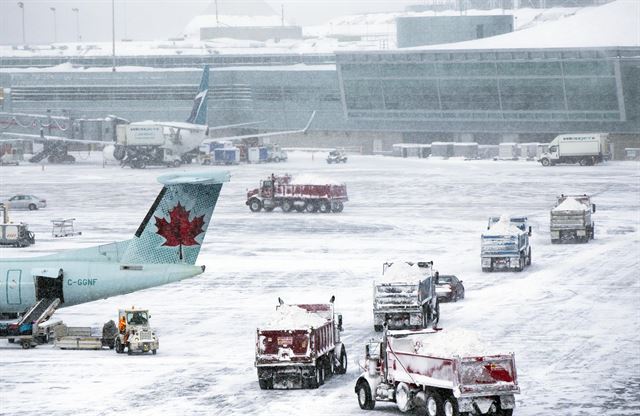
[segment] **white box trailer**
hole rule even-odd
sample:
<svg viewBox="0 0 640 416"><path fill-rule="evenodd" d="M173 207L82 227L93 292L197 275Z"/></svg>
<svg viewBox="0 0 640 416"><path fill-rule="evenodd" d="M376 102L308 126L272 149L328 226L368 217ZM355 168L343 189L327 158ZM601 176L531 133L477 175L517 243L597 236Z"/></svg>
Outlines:
<svg viewBox="0 0 640 416"><path fill-rule="evenodd" d="M510 142L499 143L498 154L498 159L505 160L517 160L520 154L518 144Z"/></svg>
<svg viewBox="0 0 640 416"><path fill-rule="evenodd" d="M578 163L583 166L588 165L592 165L602 162L610 157L608 135L603 133L588 133L586 134L565 134L557 136L549 145L548 152L543 153L540 157L539 162L544 166L548 166L563 163Z"/></svg>
<svg viewBox="0 0 640 416"><path fill-rule="evenodd" d="M117 126L116 136L117 144L129 146L159 146L164 144L165 140L162 126L152 125L130 125L122 124Z"/></svg>

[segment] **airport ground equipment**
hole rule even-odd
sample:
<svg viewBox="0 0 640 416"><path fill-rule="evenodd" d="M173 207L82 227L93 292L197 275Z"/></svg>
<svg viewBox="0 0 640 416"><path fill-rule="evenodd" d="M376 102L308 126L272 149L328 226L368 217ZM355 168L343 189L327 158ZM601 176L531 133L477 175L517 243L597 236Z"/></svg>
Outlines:
<svg viewBox="0 0 640 416"><path fill-rule="evenodd" d="M347 353L340 336L342 329L342 316L334 311L334 296L328 304L286 304L281 300L271 321L257 329L256 338L256 363L259 385L263 389L319 388L327 378L334 374L345 374L347 369Z"/></svg>
<svg viewBox="0 0 640 416"><path fill-rule="evenodd" d="M7 339L11 344L17 340L25 350L36 346L36 339L40 334L39 325L49 319L53 314L60 303L60 299L56 298L43 298L34 305L28 310L18 319L11 322L6 322L0 323L0 339ZM9 283L9 285L14 284L15 280Z"/></svg>
<svg viewBox="0 0 640 416"><path fill-rule="evenodd" d="M335 150L330 151L326 159L328 164L336 163L346 163L348 159L347 155L342 151L337 149Z"/></svg>
<svg viewBox="0 0 640 416"><path fill-rule="evenodd" d="M593 133L591 134L567 134L559 135L549 143L548 152L543 153L538 160L544 166L552 166L556 164L567 163L573 164L578 163L583 166L588 165L592 165L603 162L611 157L608 139L608 135L600 133Z"/></svg>
<svg viewBox="0 0 640 416"><path fill-rule="evenodd" d="M73 350L86 350L84 349L99 350L106 346L110 349L114 349L115 345L115 340L118 334L118 330L114 321L112 319L103 325L102 332L98 335L94 335L92 327L69 327L63 324L56 326L54 330L55 346L60 349Z"/></svg>
<svg viewBox="0 0 640 416"><path fill-rule="evenodd" d="M431 416L478 415L511 416L515 407L515 394L520 393L517 377L514 354L476 353L472 347L467 353L461 345L466 339L447 337L446 331L428 329L419 332L405 331L385 331L382 340L371 340L366 346L366 352L362 375L356 380L355 391L359 405L364 410L373 410L377 401L394 402L402 413L417 408L417 414Z"/></svg>
<svg viewBox="0 0 640 416"><path fill-rule="evenodd" d="M529 237L529 230L520 228L519 226L513 224L508 216L502 216L499 221L490 225L487 231L484 232L481 237L481 266L483 272L502 271L522 271L527 266L531 264L532 254Z"/></svg>
<svg viewBox="0 0 640 416"><path fill-rule="evenodd" d="M159 347L159 340L154 330L150 327L149 322L150 316L147 309L127 309L119 310L118 315L118 323L123 317L125 322L125 326L123 330L119 330L115 340L115 349L117 353L124 353L126 349L128 355L135 353L145 353L150 352L155 355Z"/></svg>
<svg viewBox="0 0 640 416"><path fill-rule="evenodd" d="M281 208L283 212L290 212L294 210L301 212L309 212L334 213L341 212L344 208L344 203L348 200L346 184L336 183L319 183L323 180L295 181L290 175L272 176L260 182L260 187L247 192L247 199L246 204L253 213L262 210L271 211L277 207Z"/></svg>
<svg viewBox="0 0 640 416"><path fill-rule="evenodd" d="M438 323L440 315L440 308L436 293L435 280L432 260L422 262L387 262L383 264L383 275L375 281L373 287L373 310L374 328L377 332L382 331L385 324L390 329L416 329L425 328Z"/></svg>
<svg viewBox="0 0 640 416"><path fill-rule="evenodd" d="M557 198L556 206L550 211L550 230L551 240L553 244L564 243L586 243L591 239L595 239L595 225L591 214L596 212L596 205L592 203L589 196L585 195L562 195Z"/></svg>
<svg viewBox="0 0 640 416"><path fill-rule="evenodd" d="M13 223L9 221L8 206L0 202L0 209L3 213L3 221L0 225L0 246L25 247L35 244L35 236L33 232L29 231L27 223Z"/></svg>
<svg viewBox="0 0 640 416"><path fill-rule="evenodd" d="M52 219L52 236L57 238L62 237L66 237L80 235L83 233L79 231L75 231L74 224L75 218L69 218L65 219Z"/></svg>

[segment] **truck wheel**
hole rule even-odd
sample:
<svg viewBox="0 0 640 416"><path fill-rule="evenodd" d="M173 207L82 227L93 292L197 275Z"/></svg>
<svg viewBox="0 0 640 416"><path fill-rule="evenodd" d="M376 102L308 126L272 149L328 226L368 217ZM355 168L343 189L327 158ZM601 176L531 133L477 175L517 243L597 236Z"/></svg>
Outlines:
<svg viewBox="0 0 640 416"><path fill-rule="evenodd" d="M127 355L132 355L132 351L133 352L130 346L128 347L127 348Z"/></svg>
<svg viewBox="0 0 640 416"><path fill-rule="evenodd" d="M156 349L153 349L152 352L153 355L156 355L157 351Z"/></svg>
<svg viewBox="0 0 640 416"><path fill-rule="evenodd" d="M329 202L327 201L320 201L318 205L318 210L322 213L327 213L331 212L331 207Z"/></svg>
<svg viewBox="0 0 640 416"><path fill-rule="evenodd" d="M581 158L579 162L580 166L584 166L588 165L588 160L585 158Z"/></svg>
<svg viewBox="0 0 640 416"><path fill-rule="evenodd" d="M368 382L365 380L361 380L358 384L356 388L356 392L358 397L358 402L361 409L366 410L373 410L375 406L375 401L372 396L372 392Z"/></svg>
<svg viewBox="0 0 640 416"><path fill-rule="evenodd" d="M525 257L521 254L519 259L518 266L516 269L517 272L522 272L524 268L525 262Z"/></svg>
<svg viewBox="0 0 640 416"><path fill-rule="evenodd" d="M459 416L460 414L457 400L453 397L449 395L444 401L443 407L444 415L447 416Z"/></svg>
<svg viewBox="0 0 640 416"><path fill-rule="evenodd" d="M403 413L408 412L411 408L411 394L409 388L407 384L401 381L396 387L395 394L396 404L399 410Z"/></svg>
<svg viewBox="0 0 640 416"><path fill-rule="evenodd" d="M309 200L306 204L305 209L307 212L312 213L316 212L318 209L314 201Z"/></svg>
<svg viewBox="0 0 640 416"><path fill-rule="evenodd" d="M316 361L315 372L315 378L313 383L312 388L318 388L322 385L324 384L324 366L321 360Z"/></svg>
<svg viewBox="0 0 640 416"><path fill-rule="evenodd" d="M31 349L30 340L22 340L21 343L21 347L24 349Z"/></svg>
<svg viewBox="0 0 640 416"><path fill-rule="evenodd" d="M344 345L341 350L340 356L339 359L339 365L336 367L335 372L337 374L345 374L347 370L348 363L346 349L345 351Z"/></svg>
<svg viewBox="0 0 640 416"><path fill-rule="evenodd" d="M264 379L260 378L259 381L259 385L262 390L272 389L272 379Z"/></svg>
<svg viewBox="0 0 640 416"><path fill-rule="evenodd" d="M290 212L293 206L292 201L288 199L287 199L283 201L281 207L283 212Z"/></svg>
<svg viewBox="0 0 640 416"><path fill-rule="evenodd" d="M546 167L550 165L550 163L549 159L545 158L544 157L541 161L541 164Z"/></svg>
<svg viewBox="0 0 640 416"><path fill-rule="evenodd" d="M433 323L433 327L435 327L438 323L439 322L440 308L439 302L440 301L436 300L436 305L434 310L433 313L432 319Z"/></svg>
<svg viewBox="0 0 640 416"><path fill-rule="evenodd" d="M383 328L383 326L381 325L374 325L374 331L377 332L382 332Z"/></svg>
<svg viewBox="0 0 640 416"><path fill-rule="evenodd" d="M332 206L332 210L334 213L338 213L343 211L344 206L342 202L338 201L336 202L334 202Z"/></svg>
<svg viewBox="0 0 640 416"><path fill-rule="evenodd" d="M181 166L181 161L179 160L175 160L174 162L173 160L172 166L175 168L177 168Z"/></svg>
<svg viewBox="0 0 640 416"><path fill-rule="evenodd" d="M426 416L441 416L444 414L443 407L443 402L441 396L436 392L429 392L426 402Z"/></svg>
<svg viewBox="0 0 640 416"><path fill-rule="evenodd" d="M590 231L590 235L592 240L595 239L595 222L594 224L593 222L592 227Z"/></svg>
<svg viewBox="0 0 640 416"><path fill-rule="evenodd" d="M261 201L256 198L253 198L250 200L249 207L252 212L258 212L262 209L262 205Z"/></svg>

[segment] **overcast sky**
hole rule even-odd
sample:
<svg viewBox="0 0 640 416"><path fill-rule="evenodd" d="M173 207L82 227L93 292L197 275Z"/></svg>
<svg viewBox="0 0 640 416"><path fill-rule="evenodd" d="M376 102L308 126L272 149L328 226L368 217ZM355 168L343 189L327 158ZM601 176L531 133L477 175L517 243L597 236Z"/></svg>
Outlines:
<svg viewBox="0 0 640 416"><path fill-rule="evenodd" d="M55 8L57 41L62 42L74 41L77 35L76 26L76 13L71 9L78 8L80 34L85 41L111 41L111 0L92 0L78 1L56 0L23 0L27 43L51 43L54 39L54 12L49 9ZM212 0L115 0L116 32L116 39L128 38L136 40L160 40L178 36L190 19L209 10L215 10ZM285 16L289 22L302 25L313 25L322 24L333 17L349 14L403 10L407 4L424 3L425 0L351 0L347 1L335 0L265 0L269 7L278 15L283 4ZM0 44L22 44L22 11L15 0L0 0ZM226 7L236 11L243 6L263 10L265 8L255 6L258 0L218 0L218 10L223 15Z"/></svg>

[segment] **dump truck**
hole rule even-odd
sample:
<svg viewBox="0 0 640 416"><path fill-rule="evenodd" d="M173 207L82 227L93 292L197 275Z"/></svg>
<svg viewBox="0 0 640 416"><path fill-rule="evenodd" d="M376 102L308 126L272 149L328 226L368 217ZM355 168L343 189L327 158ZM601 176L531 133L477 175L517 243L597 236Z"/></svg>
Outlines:
<svg viewBox="0 0 640 416"><path fill-rule="evenodd" d="M155 331L149 326L149 320L151 317L146 309L140 309L133 308L129 309L121 309L118 313L118 320L119 324L118 333L114 342L115 349L117 353L124 353L126 348L128 356L134 353L145 353L150 352L155 355L159 347L159 341Z"/></svg>
<svg viewBox="0 0 640 416"><path fill-rule="evenodd" d="M432 260L422 262L387 262L383 264L383 275L375 281L373 287L373 308L374 330L380 332L386 324L389 329L413 329L426 328L431 325L435 326L438 322L440 317L440 309L435 287L435 279Z"/></svg>
<svg viewBox="0 0 640 416"><path fill-rule="evenodd" d="M589 134L566 134L560 135L550 142L548 151L543 153L538 160L544 166L552 166L556 164L567 163L573 164L578 163L583 166L592 165L603 162L611 157L609 148L608 135L601 133L593 133Z"/></svg>
<svg viewBox="0 0 640 416"><path fill-rule="evenodd" d="M417 414L432 416L473 415L511 416L515 407L515 394L520 393L517 376L514 353L494 354L476 340L473 333L466 331L451 332L429 329L418 332L402 331L384 333L382 340L373 339L366 345L363 372L356 382L355 390L360 408L364 410L373 410L377 401L395 402L400 411L405 412L415 408L419 409Z"/></svg>
<svg viewBox="0 0 640 416"><path fill-rule="evenodd" d="M556 206L550 211L550 230L551 240L553 244L564 243L586 243L595 237L595 223L593 222L591 214L596 212L596 205L592 203L589 196L585 195L563 195L557 198Z"/></svg>
<svg viewBox="0 0 640 416"><path fill-rule="evenodd" d="M344 209L344 203L348 200L346 184L336 183L328 180L313 178L300 178L296 181L289 175L276 176L272 174L270 177L260 182L260 187L247 192L246 204L252 212L258 212L263 209L268 212L272 211L279 206L283 212L290 212L294 210L298 212L316 212L327 213L331 212L338 213Z"/></svg>
<svg viewBox="0 0 640 416"><path fill-rule="evenodd" d="M481 235L481 266L483 272L487 272L508 270L521 272L527 266L531 264L532 254L529 237L530 233L526 225L522 226L514 225L508 216L503 215L498 222L492 223L490 222L487 231Z"/></svg>
<svg viewBox="0 0 640 416"><path fill-rule="evenodd" d="M324 384L325 379L334 374L345 374L347 369L347 355L345 345L341 342L342 316L334 311L334 296L329 303L319 304L286 304L280 299L275 313L267 323L257 329L255 361L260 389L274 389L317 388Z"/></svg>

